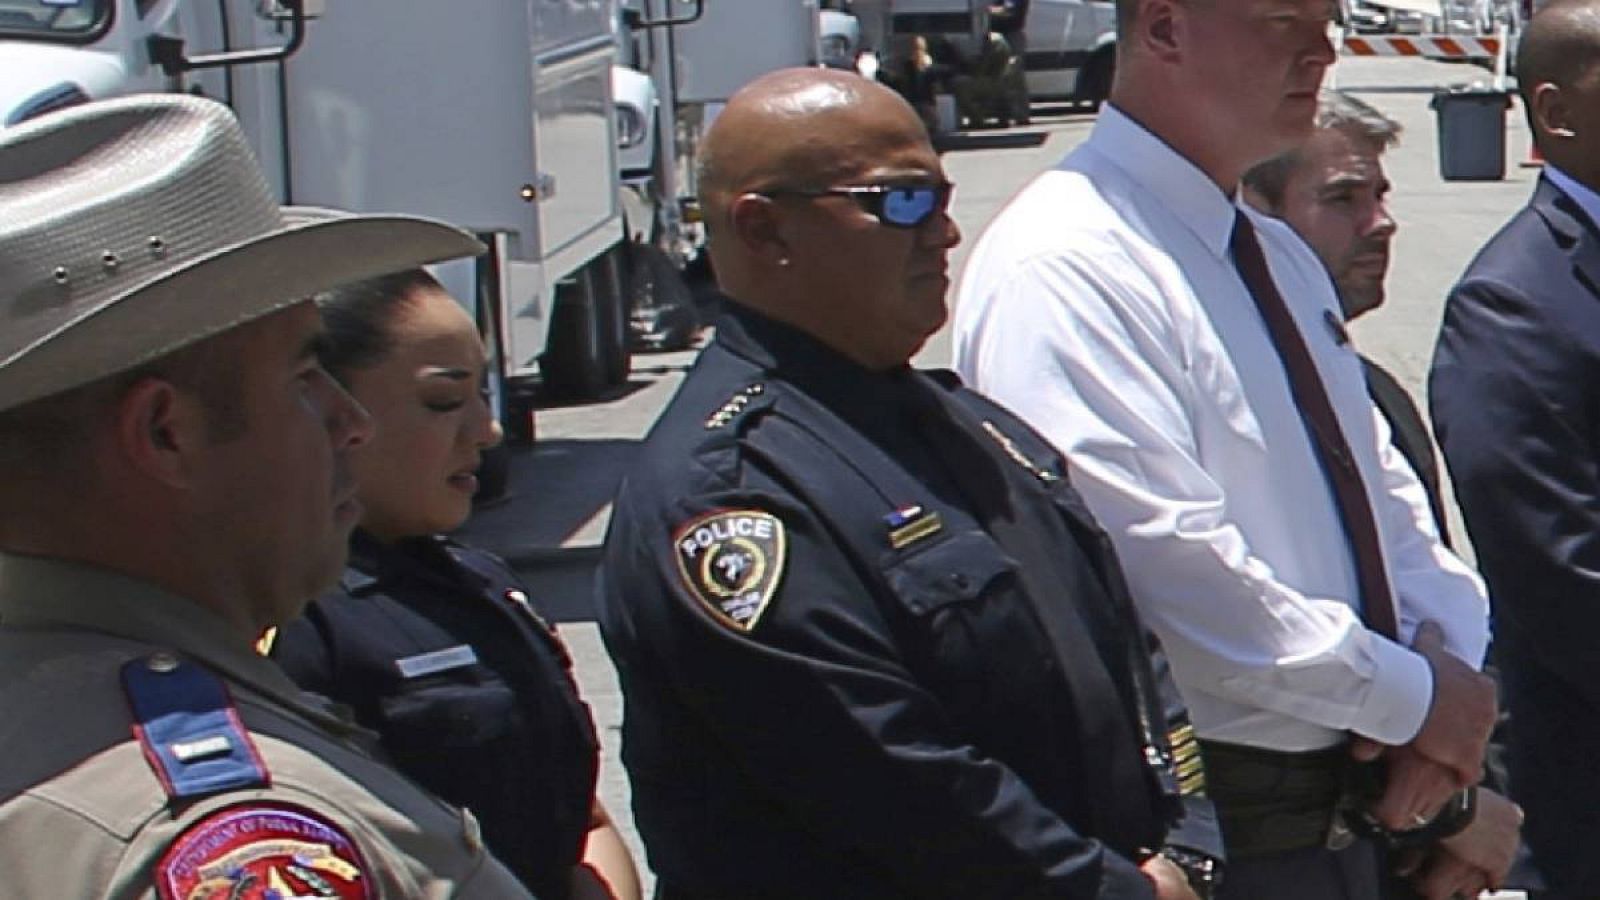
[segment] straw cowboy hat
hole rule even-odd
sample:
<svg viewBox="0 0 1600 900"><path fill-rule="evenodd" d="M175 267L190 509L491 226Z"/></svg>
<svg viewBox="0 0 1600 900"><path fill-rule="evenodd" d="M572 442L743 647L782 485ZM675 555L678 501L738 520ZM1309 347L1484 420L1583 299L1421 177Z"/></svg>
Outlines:
<svg viewBox="0 0 1600 900"><path fill-rule="evenodd" d="M484 248L467 233L439 222L399 215L362 216L278 205L230 110L214 101L181 95L149 95L88 104L44 116L0 134L0 411L52 395L140 365L338 285L428 263L479 254Z"/></svg>

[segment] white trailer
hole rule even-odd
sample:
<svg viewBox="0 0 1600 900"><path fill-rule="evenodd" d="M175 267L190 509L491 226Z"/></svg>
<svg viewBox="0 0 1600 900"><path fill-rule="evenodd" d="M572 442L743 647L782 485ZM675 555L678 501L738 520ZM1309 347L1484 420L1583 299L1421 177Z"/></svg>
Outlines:
<svg viewBox="0 0 1600 900"><path fill-rule="evenodd" d="M196 91L226 101L236 110L269 177L286 203L429 215L480 231L492 251L482 259L443 266L438 273L457 296L472 302L493 343L503 417L515 434L531 427L520 386L537 373L550 388L574 397L592 397L626 378L629 366L616 115L612 103L616 0L459 0L449 3L398 3L386 0L0 0L0 127L85 99L148 91Z"/></svg>
<svg viewBox="0 0 1600 900"><path fill-rule="evenodd" d="M812 66L822 63L819 0L624 0L622 38L631 66L649 74L656 96L647 155L631 154L632 164L625 169L629 188L628 220L644 251L643 275L653 268L686 266L703 269L695 175L701 135L733 93L762 74L782 68ZM642 307L635 314L648 314Z"/></svg>
<svg viewBox="0 0 1600 900"><path fill-rule="evenodd" d="M195 91L224 100L234 108L284 202L430 215L480 231L492 252L475 262L448 264L437 273L459 298L470 298L495 352L496 395L511 435L532 436L527 386L536 374L548 389L578 400L599 396L628 377L630 333L683 338L653 319L692 309L678 269L698 256L694 171L700 132L728 96L769 69L819 63L819 0L516 0L398 3L390 0L0 0L0 127L83 100L147 91Z"/></svg>

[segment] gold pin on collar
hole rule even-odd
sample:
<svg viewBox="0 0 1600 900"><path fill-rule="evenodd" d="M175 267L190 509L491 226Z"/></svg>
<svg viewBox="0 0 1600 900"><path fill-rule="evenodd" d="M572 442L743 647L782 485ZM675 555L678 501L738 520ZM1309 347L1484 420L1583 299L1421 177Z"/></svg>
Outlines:
<svg viewBox="0 0 1600 900"><path fill-rule="evenodd" d="M981 425L992 439L996 441L1008 456L1041 481L1047 483L1053 483L1060 480L1059 476L1039 466L1019 449L1013 440L990 421L985 420Z"/></svg>

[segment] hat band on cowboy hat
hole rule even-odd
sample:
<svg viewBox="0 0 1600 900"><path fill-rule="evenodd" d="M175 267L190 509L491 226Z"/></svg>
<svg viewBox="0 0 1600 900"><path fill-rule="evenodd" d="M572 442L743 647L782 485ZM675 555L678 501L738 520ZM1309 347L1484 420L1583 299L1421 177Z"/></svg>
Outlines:
<svg viewBox="0 0 1600 900"><path fill-rule="evenodd" d="M0 411L125 371L344 283L435 262L480 254L484 247L466 232L437 221L401 215L361 215L278 205L230 109L214 101L182 95L147 95L86 104L41 117L0 134Z"/></svg>

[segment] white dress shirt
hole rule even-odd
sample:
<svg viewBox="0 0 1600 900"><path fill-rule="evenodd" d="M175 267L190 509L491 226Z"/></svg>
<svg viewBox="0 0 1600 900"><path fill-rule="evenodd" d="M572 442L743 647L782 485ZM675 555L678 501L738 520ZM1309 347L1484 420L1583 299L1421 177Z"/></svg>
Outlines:
<svg viewBox="0 0 1600 900"><path fill-rule="evenodd" d="M1210 739L1289 751L1330 747L1348 730L1394 745L1415 737L1431 704L1432 672L1421 655L1368 631L1360 617L1355 561L1330 487L1297 411L1283 366L1227 248L1238 207L1204 173L1134 121L1107 104L1087 142L1024 189L991 224L976 246L961 280L954 320L956 367L972 385L1012 408L1052 440L1073 464L1072 480L1114 540L1142 613L1163 640L1199 734ZM1404 642L1424 619L1442 623L1451 652L1479 666L1487 645L1487 601L1479 578L1438 541L1423 487L1390 442L1387 424L1370 401L1357 355L1345 336L1331 279L1311 250L1282 223L1248 211L1278 286L1307 342L1360 468L1377 522Z"/></svg>

